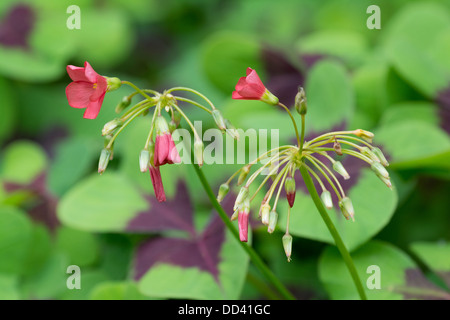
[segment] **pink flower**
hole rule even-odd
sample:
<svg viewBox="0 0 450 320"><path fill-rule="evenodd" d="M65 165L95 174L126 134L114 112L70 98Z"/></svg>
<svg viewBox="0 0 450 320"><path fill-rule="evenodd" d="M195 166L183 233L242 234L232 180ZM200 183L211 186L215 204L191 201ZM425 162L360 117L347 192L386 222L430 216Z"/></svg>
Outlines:
<svg viewBox="0 0 450 320"><path fill-rule="evenodd" d="M86 108L86 110L83 117L89 119L95 119L100 111L108 85L106 78L97 74L87 61L85 63L85 67L78 67L71 65L67 65L67 71L73 82L66 87L66 95L70 106L74 108Z"/></svg>
<svg viewBox="0 0 450 320"><path fill-rule="evenodd" d="M248 240L248 226L249 214L249 210L248 210L244 208L239 208L238 220L240 240L240 241L245 242L249 241Z"/></svg>
<svg viewBox="0 0 450 320"><path fill-rule="evenodd" d="M260 100L267 103L274 105L278 104L278 98L268 91L260 79L256 71L250 68L247 68L246 77L241 77L235 87L235 91L233 91L232 96L233 99L246 100Z"/></svg>
<svg viewBox="0 0 450 320"><path fill-rule="evenodd" d="M160 166L166 164L180 163L181 161L179 154L176 148L172 137L169 132L164 134L156 136L154 155L154 166Z"/></svg>
<svg viewBox="0 0 450 320"><path fill-rule="evenodd" d="M150 165L149 168L151 178L155 194L156 197L159 202L164 202L166 201L166 197L163 185L161 176L160 169L159 167L154 167Z"/></svg>

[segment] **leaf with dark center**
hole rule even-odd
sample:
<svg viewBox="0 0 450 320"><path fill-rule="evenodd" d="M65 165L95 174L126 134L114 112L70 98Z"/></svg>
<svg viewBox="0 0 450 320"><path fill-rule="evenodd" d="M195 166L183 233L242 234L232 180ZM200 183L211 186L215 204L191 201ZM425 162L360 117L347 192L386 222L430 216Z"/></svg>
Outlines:
<svg viewBox="0 0 450 320"><path fill-rule="evenodd" d="M10 10L3 18L3 19L0 23L0 44L7 47L19 47L25 49L29 49L28 39L31 32L33 28L35 21L35 15L33 11L30 7L23 4L13 6Z"/></svg>

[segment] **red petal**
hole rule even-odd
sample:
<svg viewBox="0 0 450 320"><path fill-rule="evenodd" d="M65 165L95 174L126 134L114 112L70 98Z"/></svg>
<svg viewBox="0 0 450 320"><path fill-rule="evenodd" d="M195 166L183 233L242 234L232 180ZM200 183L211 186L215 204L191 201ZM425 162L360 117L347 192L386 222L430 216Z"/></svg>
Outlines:
<svg viewBox="0 0 450 320"><path fill-rule="evenodd" d="M166 197L164 189L160 172L160 168L158 167L149 166L149 169L152 182L155 194L156 197L159 202L163 202L166 201Z"/></svg>
<svg viewBox="0 0 450 320"><path fill-rule="evenodd" d="M164 134L162 135L157 135L155 141L154 161L154 165L157 166L163 165L167 163L167 158L169 151L169 144L168 135L170 136L170 134Z"/></svg>
<svg viewBox="0 0 450 320"><path fill-rule="evenodd" d="M106 93L107 87L107 81L104 77L100 76L97 77L97 81L96 83L97 85L94 92L90 98L91 101L95 101L99 99L100 97Z"/></svg>
<svg viewBox="0 0 450 320"><path fill-rule="evenodd" d="M95 119L98 115L100 111L103 102L104 96L105 95L101 96L99 100L95 101L91 101L87 107L83 117L87 119Z"/></svg>
<svg viewBox="0 0 450 320"><path fill-rule="evenodd" d="M250 68L251 72L247 75L247 83L253 85L259 89L257 90L262 90L263 93L266 89L255 70L251 70Z"/></svg>
<svg viewBox="0 0 450 320"><path fill-rule="evenodd" d="M246 98L240 95L237 91L233 91L232 94L232 99L246 99Z"/></svg>
<svg viewBox="0 0 450 320"><path fill-rule="evenodd" d="M94 83L97 81L97 77L99 76L87 61L85 63L85 75L88 80L93 83Z"/></svg>
<svg viewBox="0 0 450 320"><path fill-rule="evenodd" d="M72 65L68 65L66 68L68 74L70 78L74 81L80 81L89 82L85 75L85 68L81 67L77 67Z"/></svg>
<svg viewBox="0 0 450 320"><path fill-rule="evenodd" d="M241 77L238 81L238 82L235 87L236 92L237 91L240 91L242 89L247 85L247 81L246 77Z"/></svg>
<svg viewBox="0 0 450 320"><path fill-rule="evenodd" d="M240 240L243 242L247 242L248 240L248 220L249 216L248 213L246 213L242 211L240 211L238 216L238 220L239 230Z"/></svg>
<svg viewBox="0 0 450 320"><path fill-rule="evenodd" d="M169 148L168 159L168 163L172 164L175 163L180 163L181 161L178 151L173 140L172 136L169 133Z"/></svg>
<svg viewBox="0 0 450 320"><path fill-rule="evenodd" d="M90 102L90 98L94 92L92 84L88 82L80 82L76 81L78 82L73 82L69 84L66 88L66 95L70 106L76 108L86 108Z"/></svg>

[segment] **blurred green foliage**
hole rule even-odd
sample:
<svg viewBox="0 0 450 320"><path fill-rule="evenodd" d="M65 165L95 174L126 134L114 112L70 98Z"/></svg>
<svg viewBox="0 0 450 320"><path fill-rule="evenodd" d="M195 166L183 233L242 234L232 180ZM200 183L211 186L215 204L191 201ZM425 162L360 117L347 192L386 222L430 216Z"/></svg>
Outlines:
<svg viewBox="0 0 450 320"><path fill-rule="evenodd" d="M101 131L103 124L115 117L114 106L130 91L123 88L107 95L97 120L83 120L80 110L68 107L64 89L70 80L65 71L67 64L81 66L87 60L101 74L129 79L145 87L159 90L178 85L189 86L207 95L238 128L280 129L281 144L294 138L286 115L263 103L231 100L231 91L248 66L254 68L268 87L284 98L283 88L294 88L285 97L293 97L299 85L305 86L308 97L307 131L316 132L342 126L352 129L362 128L375 132L375 141L388 155L396 192L391 192L364 169L349 194L355 199L356 223L344 222L334 209L330 213L353 256L363 282L369 277L367 266L376 265L381 269L382 289L366 291L372 299L449 299L450 161L450 1L258 0L151 1L99 0L75 1L81 10L81 30L66 28L67 10L73 0L1 0L0 7L0 299L111 299L206 298L229 299L274 297L265 289L264 279L250 266L246 257L227 236L219 253L218 280L197 267L185 268L167 263L153 267L137 282L132 271L140 244L161 237L174 237L170 231L126 232L127 223L140 212L152 208L146 197L153 194L149 175L139 173L138 156L147 136L149 119L141 118L118 139L114 158L104 176L95 176L99 152L103 146ZM303 194L299 194L292 214L291 233L295 235L292 262L286 263L281 243L286 207L282 205L278 230L270 236L260 225L254 225L252 244L283 282L300 299L356 299L356 292L329 234L310 200ZM185 180L192 203L194 224L197 230L204 230L213 212L190 166L163 166L161 170L168 199L175 197L177 180ZM207 165L202 169L215 188L237 168L233 165ZM68 290L66 285L68 265L81 266L82 290ZM381 30L369 30L366 25L368 6L374 4L381 8ZM188 116L203 121L203 130L214 126L213 121L191 107ZM256 204L251 213L256 218L258 210Z"/></svg>

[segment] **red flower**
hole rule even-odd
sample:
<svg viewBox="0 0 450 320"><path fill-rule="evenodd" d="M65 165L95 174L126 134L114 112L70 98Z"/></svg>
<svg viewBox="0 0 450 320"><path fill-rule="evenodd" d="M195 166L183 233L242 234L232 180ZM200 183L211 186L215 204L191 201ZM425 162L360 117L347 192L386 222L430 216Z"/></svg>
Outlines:
<svg viewBox="0 0 450 320"><path fill-rule="evenodd" d="M66 95L70 106L74 108L86 108L86 110L83 117L89 119L95 119L100 111L108 85L106 78L97 74L87 61L85 63L85 67L78 67L71 65L66 66L68 74L73 81L66 88Z"/></svg>
<svg viewBox="0 0 450 320"><path fill-rule="evenodd" d="M181 161L179 154L176 148L172 136L169 132L156 136L154 156L154 166L160 166L166 164L180 163Z"/></svg>
<svg viewBox="0 0 450 320"><path fill-rule="evenodd" d="M239 208L238 221L239 229L240 241L245 242L249 241L248 240L248 226L249 216L249 212L248 208Z"/></svg>
<svg viewBox="0 0 450 320"><path fill-rule="evenodd" d="M278 98L268 91L260 79L256 71L250 68L247 68L246 77L241 77L235 87L235 91L233 91L232 96L233 99L254 100L260 100L267 103L274 105L278 104Z"/></svg>
<svg viewBox="0 0 450 320"><path fill-rule="evenodd" d="M154 167L150 165L149 168L151 178L155 194L156 197L159 202L164 202L166 201L166 197L163 185L161 176L160 169L159 167Z"/></svg>

